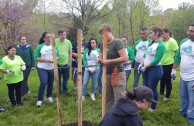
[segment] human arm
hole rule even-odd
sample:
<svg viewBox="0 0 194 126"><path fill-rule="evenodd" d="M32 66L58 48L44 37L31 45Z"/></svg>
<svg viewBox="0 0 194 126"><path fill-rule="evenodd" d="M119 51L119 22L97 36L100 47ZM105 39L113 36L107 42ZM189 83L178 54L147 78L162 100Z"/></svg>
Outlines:
<svg viewBox="0 0 194 126"><path fill-rule="evenodd" d="M122 63L127 61L128 60L127 55L125 49L126 48L123 48L117 51L119 55L119 57L114 59L110 59L102 60L101 64L105 65L114 64Z"/></svg>
<svg viewBox="0 0 194 126"><path fill-rule="evenodd" d="M166 48L162 41L160 41L156 51L156 53L155 57L153 61L151 61L151 63L146 65L146 69L147 68L157 65L161 60L166 50Z"/></svg>

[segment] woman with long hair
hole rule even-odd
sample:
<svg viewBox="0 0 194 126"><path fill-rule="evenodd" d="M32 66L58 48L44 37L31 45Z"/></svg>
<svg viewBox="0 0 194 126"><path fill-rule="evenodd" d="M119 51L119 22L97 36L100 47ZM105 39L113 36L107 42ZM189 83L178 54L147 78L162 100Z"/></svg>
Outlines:
<svg viewBox="0 0 194 126"><path fill-rule="evenodd" d="M94 38L90 38L89 42L88 43L88 48L84 51L83 58L83 63L85 68L84 75L84 80L82 90L82 100L85 100L86 91L90 78L91 76L92 78L92 89L91 94L90 96L92 100L95 100L95 93L97 78L99 66L98 61L99 56L100 52L101 51L97 48L97 40Z"/></svg>
<svg viewBox="0 0 194 126"><path fill-rule="evenodd" d="M164 28L163 31L162 37L165 44L166 50L162 59L161 62L163 70L163 74L164 73L160 82L160 94L163 95L164 95L164 91L166 87L166 92L165 96L163 100L166 101L170 98L172 87L171 77L171 73L174 61L174 57L176 52L178 49L178 45L175 39L172 38L172 33L168 28Z"/></svg>
<svg viewBox="0 0 194 126"><path fill-rule="evenodd" d="M41 37L39 41L39 44L36 49L35 58L38 63L37 64L37 68L38 74L40 81L40 83L38 95L38 100L36 105L37 107L41 107L42 105L43 98L46 86L47 86L47 95L46 93L47 100L50 104L51 103L53 102L52 93L54 77L54 68L52 52L51 37L51 36L48 32L44 32Z"/></svg>
<svg viewBox="0 0 194 126"><path fill-rule="evenodd" d="M152 89L154 96L154 100L157 101L158 101L158 94L157 87L158 83L161 78L163 74L163 72L162 67L160 62L166 50L165 46L162 40L161 41L161 37L163 33L162 29L161 29L157 27L153 27L150 31L150 32L149 36L152 41L152 42L147 49L145 55L144 53L144 58L142 59L140 64L138 68L138 70L141 74L142 71L143 82L144 86L146 86ZM156 103L152 103L151 108L148 110L152 111L156 109L157 105Z"/></svg>

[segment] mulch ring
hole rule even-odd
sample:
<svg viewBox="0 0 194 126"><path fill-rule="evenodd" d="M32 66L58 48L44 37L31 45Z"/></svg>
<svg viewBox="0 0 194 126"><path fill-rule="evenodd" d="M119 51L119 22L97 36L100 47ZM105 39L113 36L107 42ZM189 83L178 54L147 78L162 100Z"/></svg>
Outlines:
<svg viewBox="0 0 194 126"><path fill-rule="evenodd" d="M98 125L89 121L83 121L82 124L82 126L96 126ZM71 123L69 124L64 124L61 126L78 126L78 123Z"/></svg>

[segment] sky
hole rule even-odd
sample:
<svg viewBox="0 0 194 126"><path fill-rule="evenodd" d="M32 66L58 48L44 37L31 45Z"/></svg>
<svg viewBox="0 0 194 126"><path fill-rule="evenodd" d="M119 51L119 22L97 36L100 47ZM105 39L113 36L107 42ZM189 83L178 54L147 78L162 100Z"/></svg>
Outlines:
<svg viewBox="0 0 194 126"><path fill-rule="evenodd" d="M159 0L159 2L160 6L164 9L162 10L165 10L169 8L177 9L179 4L185 2L187 2L194 3L194 0Z"/></svg>

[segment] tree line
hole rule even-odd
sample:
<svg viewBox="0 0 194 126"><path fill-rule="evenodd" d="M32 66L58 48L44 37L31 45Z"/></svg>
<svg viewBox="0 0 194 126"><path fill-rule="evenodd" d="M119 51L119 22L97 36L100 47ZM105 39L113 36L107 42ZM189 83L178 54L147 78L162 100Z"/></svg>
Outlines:
<svg viewBox="0 0 194 126"><path fill-rule="evenodd" d="M184 2L178 5L178 9L175 10L171 8L163 11L159 4L158 0L100 0L58 0L58 5L55 5L56 1L54 0L0 0L0 43L4 50L11 44L17 44L20 35L24 35L28 38L28 43L34 46L34 47L38 45L38 40L44 31L57 33L58 29L64 29L68 32L68 37L72 42L76 40L76 32L77 28L82 29L84 36L84 40L87 41L91 37L95 37L100 41L101 38L98 33L98 29L101 23L109 23L113 28L113 34L117 37L124 35L129 37L131 47L139 37L139 31L141 27L145 27L150 28L154 26L158 26L162 28L167 27L172 30L174 38L179 42L187 36L187 29L189 25L193 23L194 19L194 4Z"/></svg>

